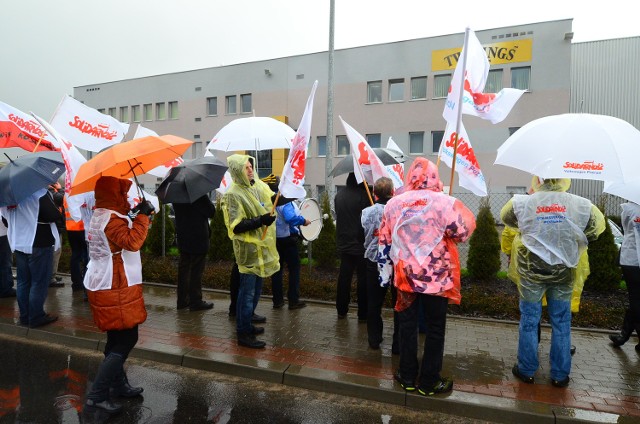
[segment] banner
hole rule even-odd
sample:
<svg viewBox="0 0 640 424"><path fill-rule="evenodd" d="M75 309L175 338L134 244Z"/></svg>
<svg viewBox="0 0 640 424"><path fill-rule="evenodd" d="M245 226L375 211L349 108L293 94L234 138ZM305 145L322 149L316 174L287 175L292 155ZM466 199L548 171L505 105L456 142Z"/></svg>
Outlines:
<svg viewBox="0 0 640 424"><path fill-rule="evenodd" d="M377 156L364 137L344 121L340 115L341 120L351 147L351 152L354 164L354 171L357 182L362 183L364 173L364 179L372 186L378 178L384 177L391 178L383 163Z"/></svg>
<svg viewBox="0 0 640 424"><path fill-rule="evenodd" d="M215 190L222 195L224 195L229 188L232 182L232 178L230 173L228 172L230 171L226 171L221 181L220 186Z"/></svg>
<svg viewBox="0 0 640 424"><path fill-rule="evenodd" d="M51 125L58 130L61 135L78 147L93 152L98 152L121 141L129 130L129 124L123 123L108 115L101 113L94 109L85 105L69 96L65 96L59 105L51 121Z"/></svg>
<svg viewBox="0 0 640 424"><path fill-rule="evenodd" d="M394 185L394 189L398 189L404 185L404 163L397 163L399 164L387 165L385 166L392 180ZM402 154L404 157L404 154L397 144L393 140L391 137L389 137L386 149Z"/></svg>
<svg viewBox="0 0 640 424"><path fill-rule="evenodd" d="M174 159L147 172L147 173L159 178L163 178L167 176L168 172L174 167L183 163L184 163L184 159L182 157L178 157ZM143 127L142 125L138 125L135 133L133 139L141 138L149 136L160 136L155 132L147 128Z"/></svg>
<svg viewBox="0 0 640 424"><path fill-rule="evenodd" d="M306 191L304 187L306 161L309 141L311 134L311 129L314 98L318 83L317 79L314 83L305 108L300 124L292 141L292 145L286 162L284 166L278 189L283 197L292 198L298 199L306 197Z"/></svg>
<svg viewBox="0 0 640 424"><path fill-rule="evenodd" d="M29 115L7 104L0 102L0 148L21 148L29 152L40 151L52 151L57 150L56 145L51 140L51 136L47 134L40 124Z"/></svg>
<svg viewBox="0 0 640 424"><path fill-rule="evenodd" d="M459 177L459 185L469 190L479 196L487 196L487 190L486 183L465 129L461 121L460 126L460 133L458 139L458 145L456 153L456 170ZM455 138L455 123L448 122L440 148L440 159L451 168L452 162Z"/></svg>

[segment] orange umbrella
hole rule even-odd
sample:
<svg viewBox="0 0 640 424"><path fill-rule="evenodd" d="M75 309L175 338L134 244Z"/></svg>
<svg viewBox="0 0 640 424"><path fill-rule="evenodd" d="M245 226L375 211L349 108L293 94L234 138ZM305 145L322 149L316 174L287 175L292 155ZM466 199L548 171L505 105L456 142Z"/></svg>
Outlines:
<svg viewBox="0 0 640 424"><path fill-rule="evenodd" d="M171 135L148 136L117 144L101 152L81 166L71 186L70 195L73 195L94 190L97 180L102 176L113 176L119 178L131 178L145 173L180 156L190 147L193 142L183 138Z"/></svg>

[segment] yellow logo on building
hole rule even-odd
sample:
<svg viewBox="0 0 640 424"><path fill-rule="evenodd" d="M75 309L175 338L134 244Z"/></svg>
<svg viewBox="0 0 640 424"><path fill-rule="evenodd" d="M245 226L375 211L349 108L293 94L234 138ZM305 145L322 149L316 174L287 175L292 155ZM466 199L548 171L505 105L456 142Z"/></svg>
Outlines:
<svg viewBox="0 0 640 424"><path fill-rule="evenodd" d="M494 65L524 62L530 62L532 57L532 39L523 39L489 44L483 46L488 58L490 64ZM432 51L432 71L455 70L462 48L458 48Z"/></svg>

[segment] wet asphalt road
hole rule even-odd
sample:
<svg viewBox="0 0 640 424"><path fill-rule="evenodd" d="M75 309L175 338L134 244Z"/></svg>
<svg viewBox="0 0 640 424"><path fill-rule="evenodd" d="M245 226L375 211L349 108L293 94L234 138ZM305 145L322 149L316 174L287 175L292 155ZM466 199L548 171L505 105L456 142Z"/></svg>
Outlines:
<svg viewBox="0 0 640 424"><path fill-rule="evenodd" d="M124 412L112 417L98 413L83 411L83 402L102 357L97 353L76 349L67 349L51 344L28 341L0 335L0 423L144 423L353 423L480 423L472 420L341 396L276 385L218 374L130 358L125 366L132 384L145 387L144 397L124 401Z"/></svg>

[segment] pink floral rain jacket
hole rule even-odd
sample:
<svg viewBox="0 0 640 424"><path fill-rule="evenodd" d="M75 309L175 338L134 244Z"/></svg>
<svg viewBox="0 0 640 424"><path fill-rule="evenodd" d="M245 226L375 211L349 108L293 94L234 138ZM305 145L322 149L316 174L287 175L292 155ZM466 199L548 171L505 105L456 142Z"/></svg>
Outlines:
<svg viewBox="0 0 640 424"><path fill-rule="evenodd" d="M379 233L379 243L378 264L380 272L380 284L386 286L392 278L395 286L398 290L398 301L395 307L396 311L402 311L414 301L417 293L448 297L450 303L459 304L461 299L460 290L460 266L457 243L466 241L475 229L476 225L474 214L460 201L443 193L436 165L424 158L416 158L407 174L403 193L392 198L385 207Z"/></svg>

